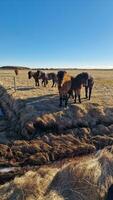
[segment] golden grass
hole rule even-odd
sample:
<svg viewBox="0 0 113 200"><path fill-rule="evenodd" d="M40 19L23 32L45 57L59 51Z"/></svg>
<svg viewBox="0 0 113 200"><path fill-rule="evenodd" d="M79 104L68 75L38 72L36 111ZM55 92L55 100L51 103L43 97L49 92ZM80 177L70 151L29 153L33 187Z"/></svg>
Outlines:
<svg viewBox="0 0 113 200"><path fill-rule="evenodd" d="M112 170L113 164L113 156L109 151L103 150L92 156L75 159L64 165L60 169L57 165L55 166L43 166L38 170L28 171L24 176L15 178L14 180L7 184L0 186L0 196L2 200L14 199L23 200L21 199L30 200L86 200L105 200L105 197L108 192L109 187L113 184L113 174Z"/></svg>
<svg viewBox="0 0 113 200"><path fill-rule="evenodd" d="M19 98L24 99L38 97L50 94L54 94L58 95L58 91L57 87L55 88L51 88L51 82L47 87L47 88L41 86L36 88L34 86L35 84L33 79L29 80L27 74L28 70L20 70L18 76L15 76L14 70L0 70L0 78L4 73L5 75L3 76L7 78L1 78L1 81L5 87L9 87L13 86L13 81L11 77L8 78L8 76L14 76L16 77L16 85L18 90L15 93L14 90L9 90L9 91L16 99ZM91 101L89 101L92 103L101 105L106 106L111 106L113 103L113 71L107 70L69 70L68 73L73 76L75 76L82 71L86 71L88 72L94 77L95 81L94 88ZM83 99L82 102L84 104L88 104L89 102ZM82 93L82 97L84 97L84 89L83 87ZM50 72L50 69L49 71L46 72Z"/></svg>

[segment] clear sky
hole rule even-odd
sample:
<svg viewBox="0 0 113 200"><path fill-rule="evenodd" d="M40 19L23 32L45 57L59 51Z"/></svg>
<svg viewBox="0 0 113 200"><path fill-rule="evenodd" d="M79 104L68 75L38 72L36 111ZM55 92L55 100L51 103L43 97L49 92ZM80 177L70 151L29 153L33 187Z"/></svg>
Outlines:
<svg viewBox="0 0 113 200"><path fill-rule="evenodd" d="M87 66L102 67L113 66L113 0L0 0L0 65L21 65L35 67L37 66L42 67L80 67Z"/></svg>

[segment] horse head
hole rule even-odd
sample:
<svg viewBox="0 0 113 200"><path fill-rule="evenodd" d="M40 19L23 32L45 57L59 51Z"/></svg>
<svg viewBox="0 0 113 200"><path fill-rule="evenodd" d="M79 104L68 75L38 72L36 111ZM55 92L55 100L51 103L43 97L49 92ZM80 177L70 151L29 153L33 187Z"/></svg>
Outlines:
<svg viewBox="0 0 113 200"><path fill-rule="evenodd" d="M81 72L81 82L83 85L84 86L88 86L88 84L89 74L87 72L83 72L82 74Z"/></svg>
<svg viewBox="0 0 113 200"><path fill-rule="evenodd" d="M57 75L58 85L59 90L61 87L64 76L67 72L65 71L58 71Z"/></svg>

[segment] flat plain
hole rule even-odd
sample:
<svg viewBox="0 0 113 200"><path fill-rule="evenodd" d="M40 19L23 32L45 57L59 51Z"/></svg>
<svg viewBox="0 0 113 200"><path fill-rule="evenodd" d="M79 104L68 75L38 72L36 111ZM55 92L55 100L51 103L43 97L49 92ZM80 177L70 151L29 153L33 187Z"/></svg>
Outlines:
<svg viewBox="0 0 113 200"><path fill-rule="evenodd" d="M15 74L13 70L0 70L0 76L1 82L3 85L3 86L7 88L9 93L12 94L15 99L21 98L19 99L25 99L29 101L38 100L38 98L43 96L44 99L46 96L47 95L58 95L58 91L57 87L52 88L51 85L52 84L50 80L49 85L48 83L47 87L44 87L40 85L40 87L35 87L34 79L33 78L29 80L28 77L28 70L20 70L18 76L15 76ZM69 70L70 69L67 70L69 74L75 77L78 74L84 71L86 71L94 77L94 81L95 81L93 90L92 95L91 101L90 102L85 100L86 99L82 99L82 104L85 104L92 103L96 105L97 104L104 106L112 106L113 104L113 70ZM15 77L16 83L16 90L15 93L13 89L14 85L14 82L13 77ZM82 90L82 98L84 98L84 87ZM48 73L52 71L50 70L43 70ZM52 70L53 73L53 71L57 73L58 70ZM73 101L72 99L71 103Z"/></svg>

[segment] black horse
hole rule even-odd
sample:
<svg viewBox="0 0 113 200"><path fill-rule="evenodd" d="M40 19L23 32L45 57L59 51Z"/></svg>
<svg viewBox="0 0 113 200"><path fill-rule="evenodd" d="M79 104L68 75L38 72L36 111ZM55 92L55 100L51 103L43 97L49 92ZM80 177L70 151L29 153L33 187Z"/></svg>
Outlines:
<svg viewBox="0 0 113 200"><path fill-rule="evenodd" d="M49 80L52 80L52 87L56 86L57 82L57 75L56 74L51 72L52 73L47 73L43 72L40 70L38 70L37 73L39 78L42 79L42 83L46 88L46 84L47 85Z"/></svg>
<svg viewBox="0 0 113 200"><path fill-rule="evenodd" d="M46 73L40 70L37 70L37 75L38 79L41 79L42 80L42 84L45 88L48 83L48 77ZM39 86L39 85L38 84L38 86Z"/></svg>
<svg viewBox="0 0 113 200"><path fill-rule="evenodd" d="M46 87L47 83L48 85L48 80L52 80L52 87L56 86L57 82L57 75L54 73L46 73L40 70L36 70L38 71L36 72L29 71L28 74L28 78L31 79L33 77L35 80L35 86L40 86L39 80L42 80L42 82L41 82L44 87Z"/></svg>
<svg viewBox="0 0 113 200"><path fill-rule="evenodd" d="M33 77L35 81L35 86L39 86L39 79L37 73L38 72L34 72L30 71L28 73L28 78L31 79Z"/></svg>
<svg viewBox="0 0 113 200"><path fill-rule="evenodd" d="M56 87L58 81L57 76L58 75L52 72L51 73L47 73L48 80L52 80L52 87L56 86L54 87Z"/></svg>
<svg viewBox="0 0 113 200"><path fill-rule="evenodd" d="M89 76L88 80L87 85L84 85L85 89L85 97L89 99L90 101L91 98L92 90L94 83L94 78L93 77L89 75Z"/></svg>

